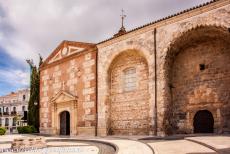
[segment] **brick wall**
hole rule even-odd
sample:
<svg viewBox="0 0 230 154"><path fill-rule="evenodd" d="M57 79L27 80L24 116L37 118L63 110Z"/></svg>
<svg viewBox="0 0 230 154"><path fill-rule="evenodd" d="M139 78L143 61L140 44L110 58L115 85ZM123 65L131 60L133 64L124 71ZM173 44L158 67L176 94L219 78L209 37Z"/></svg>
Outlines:
<svg viewBox="0 0 230 154"><path fill-rule="evenodd" d="M148 68L146 60L141 56L134 51L126 51L126 52L118 56L113 62L110 69L110 77L109 81L110 87L110 111L109 109L110 114L109 123L110 123L109 130L111 134L148 134L149 128L148 124L150 119L149 116L149 112L150 108L149 103L148 78ZM124 75L124 71L131 68L135 70L134 76L136 76L136 79L134 83L137 86L133 90L129 91L125 91Z"/></svg>

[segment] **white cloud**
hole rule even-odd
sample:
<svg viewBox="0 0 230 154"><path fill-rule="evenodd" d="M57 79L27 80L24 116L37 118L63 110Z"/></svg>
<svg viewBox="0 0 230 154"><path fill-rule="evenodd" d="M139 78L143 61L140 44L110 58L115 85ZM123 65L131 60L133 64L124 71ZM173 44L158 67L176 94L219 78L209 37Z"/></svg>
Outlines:
<svg viewBox="0 0 230 154"><path fill-rule="evenodd" d="M25 63L25 59L32 58L37 62L39 53L46 57L51 53L62 40L69 40L93 42L98 42L111 36L118 31L120 25L120 21L119 17L121 8L125 9L128 16L125 22L128 30L129 29L139 26L156 19L195 5L209 0L195 0L191 1L173 0L175 1L167 0L163 1L159 0L158 1L148 0L126 0L128 1L120 0L113 1L111 0L0 0L0 13L2 8L4 12L2 16L0 15L0 46L4 47L9 54L23 63Z"/></svg>
<svg viewBox="0 0 230 154"><path fill-rule="evenodd" d="M0 82L4 82L10 85L14 86L16 85L18 87L27 87L29 84L30 76L28 72L20 70L16 70L10 69L11 70L7 69L9 70L0 70Z"/></svg>

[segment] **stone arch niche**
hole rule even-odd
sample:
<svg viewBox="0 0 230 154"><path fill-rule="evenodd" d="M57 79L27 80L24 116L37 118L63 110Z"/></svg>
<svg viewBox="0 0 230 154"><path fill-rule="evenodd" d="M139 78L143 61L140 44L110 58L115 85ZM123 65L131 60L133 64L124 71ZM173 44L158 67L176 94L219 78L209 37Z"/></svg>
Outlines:
<svg viewBox="0 0 230 154"><path fill-rule="evenodd" d="M214 120L213 116L211 112L207 110L201 110L197 111L193 119L194 134L195 133L213 133Z"/></svg>
<svg viewBox="0 0 230 154"><path fill-rule="evenodd" d="M169 134L172 133L193 133L193 118L198 110L207 110L211 111L214 119L214 132L220 133L230 130L230 86L230 34L227 28L214 26L200 26L184 33L172 43L169 49L168 49L164 65L166 86L165 91L166 108L163 121L164 131Z"/></svg>
<svg viewBox="0 0 230 154"><path fill-rule="evenodd" d="M140 53L135 50L127 50L122 52L114 58L108 70L108 76L107 81L109 89L108 106L107 135L126 135L149 134L149 125L151 121L149 114L150 110L150 105L149 101L150 97L149 92L149 71L148 65L146 60Z"/></svg>

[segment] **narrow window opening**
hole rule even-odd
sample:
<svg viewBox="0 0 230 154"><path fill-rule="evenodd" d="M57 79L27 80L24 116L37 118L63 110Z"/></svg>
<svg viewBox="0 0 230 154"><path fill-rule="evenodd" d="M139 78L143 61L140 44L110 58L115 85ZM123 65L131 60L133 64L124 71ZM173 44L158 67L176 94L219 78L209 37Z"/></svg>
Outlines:
<svg viewBox="0 0 230 154"><path fill-rule="evenodd" d="M200 69L201 71L205 70L205 64L200 64L199 67L200 65Z"/></svg>
<svg viewBox="0 0 230 154"><path fill-rule="evenodd" d="M23 101L25 101L26 97L27 96L23 95Z"/></svg>

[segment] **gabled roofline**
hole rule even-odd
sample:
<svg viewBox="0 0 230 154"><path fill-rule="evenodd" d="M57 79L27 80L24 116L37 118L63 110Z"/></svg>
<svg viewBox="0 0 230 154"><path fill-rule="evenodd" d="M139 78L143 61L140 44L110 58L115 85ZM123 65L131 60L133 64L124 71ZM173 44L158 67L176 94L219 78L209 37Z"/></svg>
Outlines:
<svg viewBox="0 0 230 154"><path fill-rule="evenodd" d="M150 26L156 25L162 22L166 22L171 19L174 18L176 18L185 14L193 11L196 10L206 7L212 4L214 4L218 2L228 2L230 5L230 1L228 0L211 0L211 1L201 4L185 10L179 12L168 16L154 21L138 27L128 31L124 34L119 36L114 36L105 40L104 40L96 44L99 45L100 45L106 42L110 42L109 41L120 37L121 39L121 37L131 33L142 29Z"/></svg>
<svg viewBox="0 0 230 154"><path fill-rule="evenodd" d="M92 48L96 46L96 44L91 43L79 42L73 41L63 40L53 51L46 59L41 65L40 67L42 67L40 68L44 67L44 65L48 64L49 60L58 53L63 46L68 45L75 45L79 47L84 47L82 48L88 49ZM86 51L84 50L80 52Z"/></svg>

